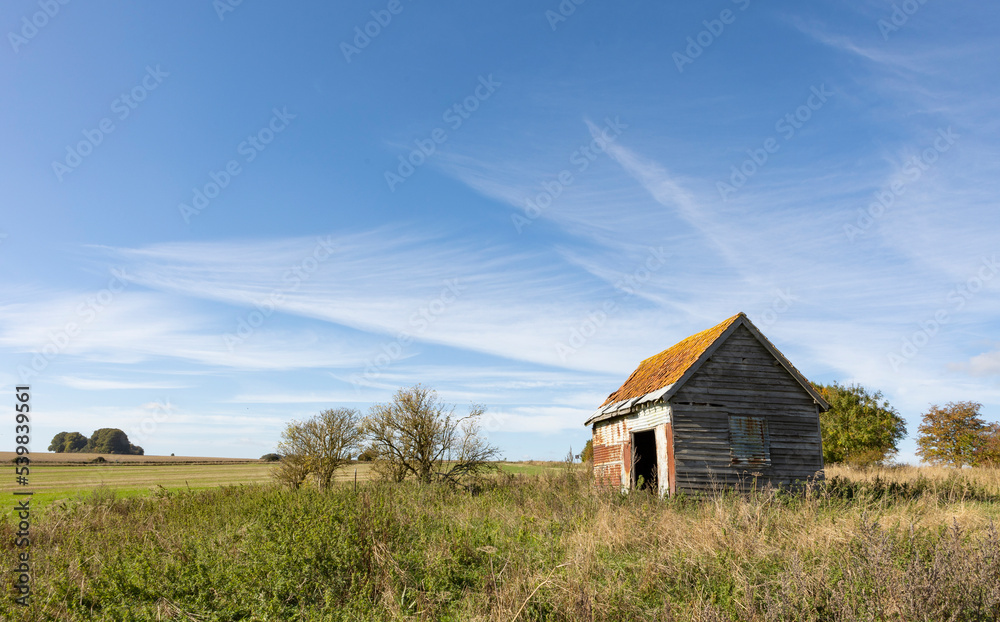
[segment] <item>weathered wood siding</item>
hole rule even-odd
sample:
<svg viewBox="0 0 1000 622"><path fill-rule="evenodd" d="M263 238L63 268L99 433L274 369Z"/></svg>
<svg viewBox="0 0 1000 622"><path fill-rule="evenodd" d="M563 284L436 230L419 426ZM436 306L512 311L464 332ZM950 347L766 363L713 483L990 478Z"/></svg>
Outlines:
<svg viewBox="0 0 1000 622"><path fill-rule="evenodd" d="M672 459L672 431L669 423L664 423L659 425L655 428L658 472L657 471L658 492L661 497L670 493L671 471L670 466Z"/></svg>
<svg viewBox="0 0 1000 622"><path fill-rule="evenodd" d="M676 491L708 491L720 486L750 487L770 484L783 486L822 476L823 462L818 410L813 399L745 327L740 326L712 355L670 400L673 433ZM732 466L729 415L766 418L769 438L770 465L751 467Z"/></svg>

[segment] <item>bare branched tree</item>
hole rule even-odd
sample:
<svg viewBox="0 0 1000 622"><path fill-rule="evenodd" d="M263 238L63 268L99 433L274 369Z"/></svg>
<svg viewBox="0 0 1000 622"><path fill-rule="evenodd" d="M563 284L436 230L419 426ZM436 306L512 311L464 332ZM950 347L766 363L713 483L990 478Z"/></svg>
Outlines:
<svg viewBox="0 0 1000 622"><path fill-rule="evenodd" d="M350 462L352 453L359 450L363 438L360 415L356 410L343 408L325 410L318 415L303 422L293 421L284 429L277 451L284 456L276 474L279 479L297 488L308 474L313 475L320 489L325 490L331 485L336 470Z"/></svg>
<svg viewBox="0 0 1000 622"><path fill-rule="evenodd" d="M386 481L397 483L404 481L407 474L407 470L401 460L381 459L375 457L372 463L372 472L379 478Z"/></svg>
<svg viewBox="0 0 1000 622"><path fill-rule="evenodd" d="M481 434L478 420L486 412L482 406L473 406L465 417L455 417L453 408L440 402L435 391L418 385L411 388L398 390L391 403L373 405L363 424L366 437L375 454L375 469L386 479L400 481L410 474L420 483L439 481L460 484L467 477L498 468L494 463L500 456L499 449L489 444Z"/></svg>
<svg viewBox="0 0 1000 622"><path fill-rule="evenodd" d="M294 489L298 489L309 475L309 465L307 460L304 456L298 455L287 455L282 457L271 473L279 483Z"/></svg>

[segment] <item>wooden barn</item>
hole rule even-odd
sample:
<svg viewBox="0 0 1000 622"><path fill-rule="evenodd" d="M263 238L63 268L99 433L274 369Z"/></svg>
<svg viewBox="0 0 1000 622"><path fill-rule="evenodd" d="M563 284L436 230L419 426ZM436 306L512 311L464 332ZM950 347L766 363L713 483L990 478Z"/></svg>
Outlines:
<svg viewBox="0 0 1000 622"><path fill-rule="evenodd" d="M662 352L643 361L619 389L610 395L585 424L592 427L594 472L598 485L626 488L655 486L659 494L710 491L719 487L785 486L822 476L823 463L819 413L830 408L811 385L742 312L709 329L689 337Z"/></svg>

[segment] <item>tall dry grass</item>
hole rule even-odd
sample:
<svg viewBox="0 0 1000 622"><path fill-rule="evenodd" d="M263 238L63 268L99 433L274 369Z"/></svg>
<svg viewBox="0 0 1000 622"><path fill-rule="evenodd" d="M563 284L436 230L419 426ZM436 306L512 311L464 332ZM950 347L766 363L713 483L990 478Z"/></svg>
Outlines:
<svg viewBox="0 0 1000 622"><path fill-rule="evenodd" d="M1000 618L1000 543L994 523L1000 513L1000 489L995 471L926 472L897 469L861 472L830 468L828 485L810 485L801 495L768 490L745 495L721 494L699 499L680 496L662 501L644 492L627 495L593 489L585 474L570 470L543 476L506 476L484 482L475 494L434 487L367 483L323 493L256 486L118 500L106 491L46 513L36 522L36 601L28 612L0 604L3 619L45 620L136 619L221 620L804 620L991 620ZM11 522L0 523L1 563L12 568Z"/></svg>
<svg viewBox="0 0 1000 622"><path fill-rule="evenodd" d="M841 477L856 482L870 482L878 480L902 483L913 483L923 480L939 484L954 481L962 481L971 483L995 495L1000 495L1000 467L955 468L924 466L919 467L906 465L894 466L851 467L840 465L830 465L825 470L827 478Z"/></svg>

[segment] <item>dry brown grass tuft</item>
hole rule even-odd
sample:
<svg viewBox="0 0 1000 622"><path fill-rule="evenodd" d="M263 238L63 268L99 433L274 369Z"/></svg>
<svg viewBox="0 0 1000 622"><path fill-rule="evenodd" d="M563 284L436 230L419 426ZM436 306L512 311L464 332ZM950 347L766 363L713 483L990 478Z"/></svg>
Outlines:
<svg viewBox="0 0 1000 622"><path fill-rule="evenodd" d="M843 465L831 465L826 468L826 478L841 477L855 481L871 482L877 479L885 481L904 483L912 483L922 479L941 484L957 478L970 482L988 491L992 494L1000 496L1000 467L982 467L957 469L948 467L920 466L860 467L851 467Z"/></svg>

